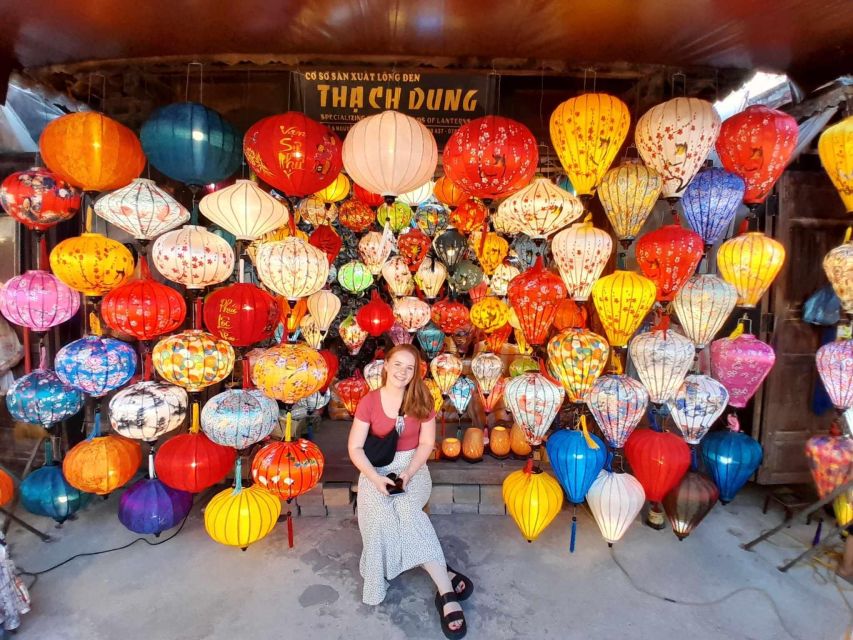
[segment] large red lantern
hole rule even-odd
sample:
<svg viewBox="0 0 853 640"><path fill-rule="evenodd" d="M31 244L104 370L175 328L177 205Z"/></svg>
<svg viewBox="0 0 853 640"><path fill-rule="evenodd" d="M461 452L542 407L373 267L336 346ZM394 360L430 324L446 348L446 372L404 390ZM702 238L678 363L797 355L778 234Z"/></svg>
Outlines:
<svg viewBox="0 0 853 640"><path fill-rule="evenodd" d="M311 245L319 249L325 253L331 266L342 248L343 242L341 238L330 225L319 225L311 234L308 241Z"/></svg>
<svg viewBox="0 0 853 640"><path fill-rule="evenodd" d="M303 197L324 189L336 179L342 168L341 142L337 135L321 124L298 112L289 112L265 118L256 123L246 132L243 142L244 154L249 165L259 178L290 196Z"/></svg>
<svg viewBox="0 0 853 640"><path fill-rule="evenodd" d="M317 351L325 360L327 367L327 375L323 386L320 390L321 393L325 393L331 383L334 379L339 369L339 360L335 353L327 349Z"/></svg>
<svg viewBox="0 0 853 640"><path fill-rule="evenodd" d="M625 448L625 453L634 475L641 483L648 499L659 504L667 494L679 484L690 466L691 460L690 450L683 438L667 432L660 432L650 429L637 429L629 436Z"/></svg>
<svg viewBox="0 0 853 640"><path fill-rule="evenodd" d="M567 297L567 289L561 278L545 268L541 256L538 256L535 265L510 281L507 293L507 297L517 317L527 342L532 345L540 345L545 341L555 318L558 302Z"/></svg>
<svg viewBox="0 0 853 640"><path fill-rule="evenodd" d="M443 152L443 164L447 177L466 192L483 199L493 199L507 196L527 185L535 174L539 157L536 139L527 127L517 121L499 116L486 116L471 121L458 128L450 137Z"/></svg>
<svg viewBox="0 0 853 640"><path fill-rule="evenodd" d="M389 330L393 325L395 321L392 308L380 298L376 290L373 290L370 301L359 309L356 315L356 321L360 328L372 336L377 337Z"/></svg>
<svg viewBox="0 0 853 640"><path fill-rule="evenodd" d="M238 283L215 290L205 298L203 317L205 328L217 338L228 342L237 347L245 347L267 339L272 336L280 318L280 308L277 300L271 295L252 283Z"/></svg>
<svg viewBox="0 0 853 640"><path fill-rule="evenodd" d="M289 501L307 492L316 486L323 472L325 461L323 454L317 445L305 439L300 438L295 441L271 442L258 451L253 459L251 470L252 478L255 483L280 498Z"/></svg>
<svg viewBox="0 0 853 640"><path fill-rule="evenodd" d="M368 383L364 378L360 370L357 369L353 376L340 381L336 384L334 388L344 404L347 410L351 415L355 415L356 409L359 403L370 391L370 387Z"/></svg>
<svg viewBox="0 0 853 640"><path fill-rule="evenodd" d="M353 190L354 196L361 202L369 207L377 207L383 204L385 201L382 195L374 193L354 183Z"/></svg>
<svg viewBox="0 0 853 640"><path fill-rule="evenodd" d="M753 105L723 121L716 144L716 150L725 169L742 177L747 187L743 199L747 205L759 204L765 200L790 160L798 139L798 125L793 117L778 110L761 105Z"/></svg>
<svg viewBox="0 0 853 640"><path fill-rule="evenodd" d="M432 305L431 320L447 335L451 335L463 330L470 325L470 318L469 309L462 303L445 298Z"/></svg>
<svg viewBox="0 0 853 640"><path fill-rule="evenodd" d="M417 228L412 228L398 237L397 246L399 254L409 267L410 271L415 272L423 261L432 244L430 237Z"/></svg>
<svg viewBox="0 0 853 640"><path fill-rule="evenodd" d="M643 275L655 282L658 301L671 301L677 292L694 273L702 258L704 249L703 241L700 235L677 224L670 224L657 229L642 236L636 243L636 260Z"/></svg>
<svg viewBox="0 0 853 640"><path fill-rule="evenodd" d="M12 173L0 184L0 205L11 217L32 230L43 231L74 216L80 208L81 193L48 170L40 167L34 167L28 170Z"/></svg>

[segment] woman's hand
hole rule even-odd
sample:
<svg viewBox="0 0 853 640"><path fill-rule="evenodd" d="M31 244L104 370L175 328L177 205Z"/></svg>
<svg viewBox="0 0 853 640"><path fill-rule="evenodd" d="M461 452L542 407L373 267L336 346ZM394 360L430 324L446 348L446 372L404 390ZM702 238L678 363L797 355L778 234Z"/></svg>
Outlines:
<svg viewBox="0 0 853 640"><path fill-rule="evenodd" d="M377 472L373 478L371 478L371 481L378 491L384 495L389 496L388 485L393 487L395 483L389 478L385 476L379 475Z"/></svg>
<svg viewBox="0 0 853 640"><path fill-rule="evenodd" d="M414 474L407 468L397 476L402 480L402 489L405 491L409 482L411 478Z"/></svg>

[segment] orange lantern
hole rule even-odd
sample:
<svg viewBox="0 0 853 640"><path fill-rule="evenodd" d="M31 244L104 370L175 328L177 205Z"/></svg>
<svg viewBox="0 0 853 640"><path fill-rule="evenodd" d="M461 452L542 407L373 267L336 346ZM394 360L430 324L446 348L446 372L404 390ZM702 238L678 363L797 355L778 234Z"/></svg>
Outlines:
<svg viewBox="0 0 853 640"><path fill-rule="evenodd" d="M368 383L364 378L358 369L353 376L340 381L334 386L336 392L343 402L350 415L355 415L356 410L359 403L370 391L370 387Z"/></svg>
<svg viewBox="0 0 853 640"><path fill-rule="evenodd" d="M400 256L408 266L410 271L415 272L421 264L426 256L431 246L431 238L418 228L413 228L400 235L397 241L397 247Z"/></svg>
<svg viewBox="0 0 853 640"><path fill-rule="evenodd" d="M361 233L369 229L373 225L375 215L368 205L356 198L352 198L340 205L338 213L338 218L341 224L356 233Z"/></svg>
<svg viewBox="0 0 853 640"><path fill-rule="evenodd" d="M105 495L128 482L133 476L141 464L142 454L139 443L117 435L101 436L100 423L100 413L96 413L94 430L87 439L74 446L66 455L62 467L65 478L72 486L84 492Z"/></svg>
<svg viewBox="0 0 853 640"><path fill-rule="evenodd" d="M519 458L526 458L532 453L532 447L529 442L522 427L516 422L514 422L510 432L510 444L512 453Z"/></svg>
<svg viewBox="0 0 853 640"><path fill-rule="evenodd" d="M443 439L441 447L443 457L449 460L454 460L458 458L462 449L462 445L459 439L454 437L447 437Z"/></svg>
<svg viewBox="0 0 853 640"><path fill-rule="evenodd" d="M570 328L582 328L586 326L588 314L586 308L577 304L572 298L567 298L558 302L554 323L554 327L559 331Z"/></svg>
<svg viewBox="0 0 853 640"><path fill-rule="evenodd" d="M469 462L478 462L482 461L485 446L484 441L484 433L483 429L475 427L471 427L465 430L462 443L462 456Z"/></svg>
<svg viewBox="0 0 853 640"><path fill-rule="evenodd" d="M643 274L655 283L657 290L657 300L664 302L671 301L676 293L695 272L704 252L703 240L700 235L677 224L664 226L646 234L639 239L636 246L636 259L639 267Z"/></svg>
<svg viewBox="0 0 853 640"><path fill-rule="evenodd" d="M444 175L436 181L433 188L433 192L437 200L448 207L452 209L457 207L469 199L470 195Z"/></svg>
<svg viewBox="0 0 853 640"><path fill-rule="evenodd" d="M462 303L445 298L432 305L432 320L445 334L449 335L454 334L470 325L469 313L469 309Z"/></svg>
<svg viewBox="0 0 853 640"><path fill-rule="evenodd" d="M252 478L255 483L280 498L289 501L309 491L316 486L323 472L325 461L323 454L317 445L303 438L292 441L287 437L285 442L271 442L260 449L254 456L251 469Z"/></svg>
<svg viewBox="0 0 853 640"><path fill-rule="evenodd" d="M449 215L449 223L456 228L462 233L468 235L476 229L481 228L489 215L489 210L482 201L476 198L470 198L455 208Z"/></svg>
<svg viewBox="0 0 853 640"><path fill-rule="evenodd" d="M433 379L425 379L424 381L433 399L433 408L437 414L443 408L444 400L441 391Z"/></svg>
<svg viewBox="0 0 853 640"><path fill-rule="evenodd" d="M101 296L131 279L134 269L134 261L131 253L123 244L99 234L86 232L77 237L69 238L59 243L50 253L50 265L53 272L63 283L87 296Z"/></svg>
<svg viewBox="0 0 853 640"><path fill-rule="evenodd" d="M14 486L14 482L10 475L3 470L0 469L0 507L4 506L9 503L14 496L15 487Z"/></svg>
<svg viewBox="0 0 853 640"><path fill-rule="evenodd" d="M491 429L489 437L489 448L491 453L495 458L502 459L506 458L509 454L511 450L510 438L510 434L506 427L502 426L496 426Z"/></svg>
<svg viewBox="0 0 853 640"><path fill-rule="evenodd" d="M485 234L485 238L477 237L474 243L474 250L482 268L484 273L489 276L493 275L498 267L501 266L509 251L509 244L506 239L493 232Z"/></svg>
<svg viewBox="0 0 853 640"><path fill-rule="evenodd" d="M328 370L328 366L325 359L318 351L303 343L282 343L263 352L252 367L251 377L257 388L270 397L287 404L293 404L319 390L324 386Z"/></svg>
<svg viewBox="0 0 853 640"><path fill-rule="evenodd" d="M509 307L499 298L492 296L487 296L477 301L471 308L470 314L471 323L477 328L482 330L487 333L491 333L507 324L509 317Z"/></svg>
<svg viewBox="0 0 853 640"><path fill-rule="evenodd" d="M197 392L224 379L231 373L235 359L234 349L227 341L216 339L212 334L199 330L188 330L162 339L155 345L151 355L153 364L157 372L168 382L182 387L191 392Z"/></svg>

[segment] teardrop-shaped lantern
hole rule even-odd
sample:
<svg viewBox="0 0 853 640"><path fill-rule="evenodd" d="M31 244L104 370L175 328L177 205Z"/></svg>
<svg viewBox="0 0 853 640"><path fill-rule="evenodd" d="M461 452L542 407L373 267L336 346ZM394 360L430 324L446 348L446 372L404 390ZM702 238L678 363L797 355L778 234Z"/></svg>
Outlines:
<svg viewBox="0 0 853 640"><path fill-rule="evenodd" d="M432 320L445 334L450 335L455 334L470 326L469 311L465 305L459 302L445 298L437 302L432 305Z"/></svg>
<svg viewBox="0 0 853 640"><path fill-rule="evenodd" d="M360 402L371 390L370 386L359 370L353 376L341 380L334 385L334 390L340 398L350 415L355 415L356 410Z"/></svg>
<svg viewBox="0 0 853 640"><path fill-rule="evenodd" d="M649 393L641 383L625 375L608 375L599 376L593 385L587 403L593 416L600 427L611 447L617 449L624 447L625 443L644 415L649 401Z"/></svg>
<svg viewBox="0 0 853 640"><path fill-rule="evenodd" d="M436 356L430 363L430 371L432 376L442 393L447 394L452 386L457 380L461 374L463 369L463 363L457 356L447 353Z"/></svg>
<svg viewBox="0 0 853 640"><path fill-rule="evenodd" d="M718 500L719 491L714 483L704 475L693 471L688 471L678 485L663 498L663 506L674 533L681 541L685 538L694 530L710 511Z"/></svg>
<svg viewBox="0 0 853 640"><path fill-rule="evenodd" d="M706 247L713 245L723 236L734 218L744 196L745 184L740 176L717 167L701 169L687 187L682 199L682 205L686 219L691 228L701 236Z"/></svg>
<svg viewBox="0 0 853 640"><path fill-rule="evenodd" d="M824 345L818 349L816 354L817 368L826 390L834 406L842 411L853 407L853 340L848 339L832 342Z"/></svg>
<svg viewBox="0 0 853 640"><path fill-rule="evenodd" d="M550 367L565 389L570 402L577 403L586 402L593 384L603 371L608 361L609 347L604 338L586 329L566 329L555 336L549 341L547 349Z"/></svg>
<svg viewBox="0 0 853 640"><path fill-rule="evenodd" d="M69 343L57 352L55 360L56 373L65 384L75 387L92 396L101 397L127 383L135 372L137 364L136 352L131 345L115 339L92 335L87 335L80 339Z"/></svg>
<svg viewBox="0 0 853 640"><path fill-rule="evenodd" d="M663 181L657 171L644 165L638 160L627 160L606 173L597 191L601 203L618 239L626 246L636 238L652 210L661 192Z"/></svg>
<svg viewBox="0 0 853 640"><path fill-rule="evenodd" d="M731 238L721 245L717 253L717 262L720 276L735 287L739 296L738 305L747 308L754 308L777 276L784 263L786 252L782 244L760 232L754 231Z"/></svg>
<svg viewBox="0 0 853 640"><path fill-rule="evenodd" d="M295 213L297 221L301 219L314 227L333 224L338 216L337 205L325 203L321 198L314 196L309 196L301 200L297 206Z"/></svg>
<svg viewBox="0 0 853 640"><path fill-rule="evenodd" d="M558 187L546 178L538 178L529 185L508 198L502 203L505 213L514 219L513 227L534 239L545 238L579 218L583 212L583 206L578 198Z"/></svg>
<svg viewBox="0 0 853 640"><path fill-rule="evenodd" d="M348 348L350 355L357 355L363 345L368 337L368 333L362 329L356 321L354 316L350 315L340 323L338 330L341 339Z"/></svg>
<svg viewBox="0 0 853 640"><path fill-rule="evenodd" d="M437 325L430 321L425 326L418 330L416 336L420 345L429 360L436 357L440 351L444 343L445 335Z"/></svg>
<svg viewBox="0 0 853 640"><path fill-rule="evenodd" d="M642 236L636 244L636 258L638 266L644 275L655 283L657 291L657 300L663 302L671 301L674 295L695 272L703 256L703 241L699 235L676 224L661 227Z"/></svg>
<svg viewBox="0 0 853 640"><path fill-rule="evenodd" d="M448 269L452 269L461 261L465 254L467 247L467 243L464 236L453 227L449 228L434 239L433 246L437 256Z"/></svg>
<svg viewBox="0 0 853 640"><path fill-rule="evenodd" d="M707 346L728 319L737 301L737 293L734 287L714 274L698 274L690 277L678 291L673 300L673 306L680 324L685 333L694 343L698 351Z"/></svg>
<svg viewBox="0 0 853 640"><path fill-rule="evenodd" d="M324 252L301 239L292 237L282 240L263 244L258 248L256 264L258 275L263 284L290 301L309 296L322 288L327 282L329 271L329 263Z"/></svg>
<svg viewBox="0 0 853 640"><path fill-rule="evenodd" d="M431 314L431 310L428 304L418 298L409 296L398 299L394 301L393 312L395 318L406 331L413 333L425 326L430 322Z"/></svg>
<svg viewBox="0 0 853 640"><path fill-rule="evenodd" d="M581 222L561 231L554 236L551 247L557 265L570 297L577 301L582 302L588 299L593 285L601 274L611 255L613 244L609 234L593 226L591 222Z"/></svg>
<svg viewBox="0 0 853 640"><path fill-rule="evenodd" d="M609 546L621 539L637 516L645 502L645 494L641 483L629 473L615 473L602 470L587 492L587 499L590 509L603 537Z"/></svg>
<svg viewBox="0 0 853 640"><path fill-rule="evenodd" d="M848 241L828 252L823 261L823 268L846 313L853 315L853 242Z"/></svg>
<svg viewBox="0 0 853 640"><path fill-rule="evenodd" d="M431 257L427 256L420 265L415 275L415 282L426 298L431 300L436 298L439 294L442 286L447 278L447 269L443 263Z"/></svg>
<svg viewBox="0 0 853 640"><path fill-rule="evenodd" d="M540 255L534 266L512 280L508 288L507 297L517 316L527 342L532 345L540 345L547 339L547 335L555 316L557 303L566 296L567 290L561 278L545 268Z"/></svg>
<svg viewBox="0 0 853 640"><path fill-rule="evenodd" d="M512 378L504 387L504 398L507 408L511 411L516 423L521 426L529 443L534 446L540 445L545 434L550 427L565 397L564 389L539 373L528 373Z"/></svg>
<svg viewBox="0 0 853 640"><path fill-rule="evenodd" d="M775 361L775 354L772 347L750 334L745 333L735 338L721 338L711 343L711 375L725 386L729 394L729 404L736 408L744 408L769 373Z"/></svg>
<svg viewBox="0 0 853 640"><path fill-rule="evenodd" d="M805 453L809 463L809 468L820 497L825 497L837 488L847 482L853 469L853 439L847 436L817 435L809 438L805 446Z"/></svg>
<svg viewBox="0 0 853 640"><path fill-rule="evenodd" d="M586 307L578 304L572 299L568 298L559 302L554 322L555 328L559 331L570 328L582 328L586 327L588 319L588 313Z"/></svg>
<svg viewBox="0 0 853 640"><path fill-rule="evenodd" d="M686 442L691 445L698 444L724 411L729 401L729 394L724 385L709 376L692 374L685 377L684 381L675 394L667 403L673 421L680 430Z"/></svg>
<svg viewBox="0 0 853 640"><path fill-rule="evenodd" d="M69 238L57 244L51 252L49 260L51 271L67 286L88 296L99 297L128 281L132 276L134 268L133 255L123 244L97 233L86 233Z"/></svg>
<svg viewBox="0 0 853 640"><path fill-rule="evenodd" d="M465 376L460 376L451 386L447 393L450 400L459 415L464 414L472 398L475 387L475 383L469 378ZM482 456L475 456L482 459Z"/></svg>
<svg viewBox="0 0 853 640"><path fill-rule="evenodd" d="M104 195L96 201L93 208L96 214L110 223L132 235L136 240L150 240L187 222L190 217L190 212L167 192L159 187L151 180L137 178L125 187Z"/></svg>
<svg viewBox="0 0 853 640"><path fill-rule="evenodd" d="M496 232L508 236L512 236L520 233L520 221L510 210L508 199L504 199L498 206L497 209L491 216L491 222L493 227Z"/></svg>
<svg viewBox="0 0 853 640"><path fill-rule="evenodd" d="M153 442L163 435L179 428L185 423L188 411L188 394L183 388L168 383L151 381L142 381L121 390L109 400L109 417L112 428L120 435L128 438Z"/></svg>
<svg viewBox="0 0 853 640"><path fill-rule="evenodd" d="M338 213L338 218L341 224L355 233L361 233L368 230L373 224L375 219L375 215L368 205L365 204L356 198L351 198L340 205Z"/></svg>
<svg viewBox="0 0 853 640"><path fill-rule="evenodd" d="M165 233L156 239L152 248L151 257L159 273L168 279L183 285L190 289L202 289L208 286L220 283L227 279L233 271L235 259L232 247L226 240L200 226L186 225L179 229Z"/></svg>
<svg viewBox="0 0 853 640"><path fill-rule="evenodd" d="M410 207L402 202L396 201L390 204L384 203L377 208L376 219L379 226L383 228L388 227L392 233L398 233L409 226L413 217L413 213Z"/></svg>
<svg viewBox="0 0 853 640"><path fill-rule="evenodd" d="M466 293L483 283L483 271L477 264L469 260L461 260L453 270L448 279L448 283L453 291L459 293Z"/></svg>
<svg viewBox="0 0 853 640"><path fill-rule="evenodd" d="M268 396L287 404L292 404L314 393L324 387L328 370L325 359L318 351L303 343L282 343L264 351L252 367L251 377L255 385Z"/></svg>
<svg viewBox="0 0 853 640"><path fill-rule="evenodd" d="M0 288L0 313L11 322L38 332L45 331L70 319L76 314L80 306L80 295L46 270L29 270L22 274L11 278Z"/></svg>
<svg viewBox="0 0 853 640"><path fill-rule="evenodd" d="M657 503L661 502L666 494L680 483L691 464L691 456L690 449L682 438L672 433L656 431L652 429L638 429L633 432L626 442L625 453L634 475L642 484L647 500Z"/></svg>
<svg viewBox="0 0 853 640"><path fill-rule="evenodd" d="M516 523L527 542L533 542L555 518L563 507L563 494L559 482L539 468L532 467L532 459L527 466L508 475L502 484L502 495L509 514Z"/></svg>
<svg viewBox="0 0 853 640"><path fill-rule="evenodd" d="M509 307L499 298L492 296L485 296L472 305L470 312L471 323L477 328L482 330L486 333L491 333L504 326L508 322L509 316Z"/></svg>
<svg viewBox="0 0 853 640"><path fill-rule="evenodd" d="M654 282L633 272L618 270L599 279L594 283L591 293L596 310L612 347L624 347L645 318L655 301L656 287Z"/></svg>
<svg viewBox="0 0 853 640"><path fill-rule="evenodd" d="M232 372L235 358L234 350L228 342L216 339L212 334L199 330L188 330L159 340L152 351L152 362L157 372L166 380L184 388L190 392L196 392L223 380Z"/></svg>
<svg viewBox="0 0 853 640"><path fill-rule="evenodd" d="M484 273L488 276L492 276L497 268L502 265L509 252L509 243L504 238L493 232L487 232L484 237L481 236L477 237L473 247Z"/></svg>
<svg viewBox="0 0 853 640"><path fill-rule="evenodd" d="M607 456L607 451L602 441L594 435L589 435L598 448L591 448L582 432L578 430L560 429L550 435L545 446L554 472L565 492L568 500L574 504L582 504L590 487L604 467Z"/></svg>
<svg viewBox="0 0 853 640"><path fill-rule="evenodd" d="M65 220L71 219L79 210L81 202L81 195L79 191L56 175L41 167L34 167L27 170L11 173L0 184L0 205L7 214L30 229L37 231L43 231Z"/></svg>
<svg viewBox="0 0 853 640"><path fill-rule="evenodd" d="M408 266L405 260L400 256L394 256L383 264L381 268L381 273L385 281L392 296L398 297L407 296L413 292L415 283Z"/></svg>
<svg viewBox="0 0 853 640"><path fill-rule="evenodd" d="M378 359L372 361L365 366L363 370L364 378L370 390L376 390L383 386L382 376L384 371L385 365L384 359ZM342 397L340 389L336 389L338 395Z"/></svg>
<svg viewBox="0 0 853 640"><path fill-rule="evenodd" d="M654 330L636 335L629 344L629 354L641 381L649 392L650 401L657 404L665 403L673 397L683 381L693 362L695 355L694 345L689 339L671 330Z"/></svg>
<svg viewBox="0 0 853 640"><path fill-rule="evenodd" d="M233 185L213 192L203 197L199 203L199 209L208 219L231 233L239 240L251 241L287 223L289 216L287 208L284 204L264 191L252 180L238 179Z"/></svg>
<svg viewBox="0 0 853 640"><path fill-rule="evenodd" d="M471 371L476 380L480 390L483 395L489 395L493 391L498 380L503 373L504 366L502 360L496 354L483 352L477 355L471 360Z"/></svg>
<svg viewBox="0 0 853 640"><path fill-rule="evenodd" d="M853 114L839 122L827 128L821 133L818 143L818 152L823 166L840 196L847 212L853 212Z"/></svg>
<svg viewBox="0 0 853 640"><path fill-rule="evenodd" d="M307 301L308 311L314 319L318 329L324 333L328 331L341 309L341 303L340 298L331 291L327 289L322 289L309 296Z"/></svg>
<svg viewBox="0 0 853 640"><path fill-rule="evenodd" d="M724 504L730 502L760 466L763 459L763 450L759 443L744 433L737 431L724 430L710 433L703 440L700 446L702 459L712 478L720 491L720 501Z"/></svg>
<svg viewBox="0 0 853 640"><path fill-rule="evenodd" d="M504 262L495 269L494 273L490 279L489 286L490 292L497 296L506 296L509 285L513 278L520 274L520 270L513 265Z"/></svg>
<svg viewBox="0 0 853 640"><path fill-rule="evenodd" d="M432 243L431 238L418 228L412 228L398 236L397 247L400 256L408 266L411 272L415 272L421 264L427 255Z"/></svg>
<svg viewBox="0 0 853 640"><path fill-rule="evenodd" d="M360 258L374 276L380 273L383 265L390 255L391 249L391 244L387 242L382 233L371 231L364 235L358 242L358 254Z"/></svg>

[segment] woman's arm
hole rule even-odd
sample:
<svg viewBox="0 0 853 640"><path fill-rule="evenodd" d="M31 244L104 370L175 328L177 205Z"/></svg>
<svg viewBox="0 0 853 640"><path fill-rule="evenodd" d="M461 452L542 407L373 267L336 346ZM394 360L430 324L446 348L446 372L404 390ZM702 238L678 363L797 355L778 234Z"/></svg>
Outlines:
<svg viewBox="0 0 853 640"><path fill-rule="evenodd" d="M404 489L413 475L424 465L431 455L435 447L435 431L436 423L434 417L427 421L421 423L418 446L414 455L411 461L407 467L400 475L403 480L403 487Z"/></svg>
<svg viewBox="0 0 853 640"><path fill-rule="evenodd" d="M368 459L364 451L364 446L369 430L369 424L358 418L354 418L348 439L348 453L353 465L382 493L389 496L387 486L393 486L394 482L388 478L380 475Z"/></svg>

